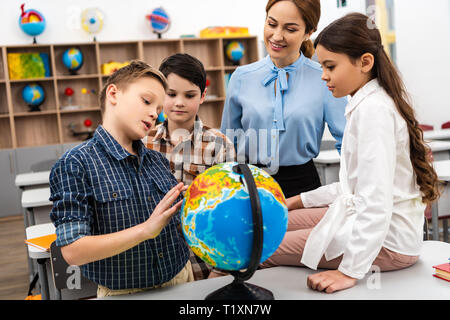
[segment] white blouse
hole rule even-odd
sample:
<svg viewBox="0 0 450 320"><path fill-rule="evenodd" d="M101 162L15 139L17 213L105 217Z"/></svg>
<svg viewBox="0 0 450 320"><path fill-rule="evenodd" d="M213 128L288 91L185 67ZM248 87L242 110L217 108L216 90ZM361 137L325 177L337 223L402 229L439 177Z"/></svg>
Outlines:
<svg viewBox="0 0 450 320"><path fill-rule="evenodd" d="M319 224L312 231L306 243L301 263L315 270L323 254L329 260L344 255L338 270L353 278L362 279L369 270L382 247L401 254L415 256L419 255L423 240L423 230L425 205L422 201L422 197L410 159L409 136L406 123L397 110L395 103L379 84L377 78L368 83L353 96L346 108L345 114L347 121L342 146L342 152L339 177L339 182L325 186L309 192L300 194L305 208L331 205Z"/></svg>

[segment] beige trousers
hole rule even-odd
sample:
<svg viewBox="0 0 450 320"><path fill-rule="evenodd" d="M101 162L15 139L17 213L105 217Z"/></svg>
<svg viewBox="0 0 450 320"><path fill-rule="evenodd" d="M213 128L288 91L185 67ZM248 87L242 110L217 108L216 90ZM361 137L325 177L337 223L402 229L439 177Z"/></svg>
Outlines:
<svg viewBox="0 0 450 320"><path fill-rule="evenodd" d="M148 288L140 288L117 290L112 290L104 286L98 285L97 294L97 298L101 298L103 297L120 295L131 294L150 290L151 289L161 288L194 281L194 278L191 263L192 262L188 261L184 268L172 279L165 283Z"/></svg>
<svg viewBox="0 0 450 320"><path fill-rule="evenodd" d="M315 208L311 209L305 209L289 211L288 228L286 233L279 247L274 254L261 264L261 267L264 268L282 265L297 266L303 266L300 262L307 239L314 226L322 219L328 208ZM381 271L389 271L402 269L410 266L417 262L419 256L409 256L400 254L387 249L383 247L372 264L379 267ZM342 261L342 256L327 262L323 256L317 268L326 269L337 269Z"/></svg>

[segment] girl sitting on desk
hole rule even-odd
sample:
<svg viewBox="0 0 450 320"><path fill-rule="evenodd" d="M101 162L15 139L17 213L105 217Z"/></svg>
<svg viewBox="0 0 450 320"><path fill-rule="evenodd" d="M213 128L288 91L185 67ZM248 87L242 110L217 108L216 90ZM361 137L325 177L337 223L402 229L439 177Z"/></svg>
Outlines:
<svg viewBox="0 0 450 320"><path fill-rule="evenodd" d="M333 269L308 276L307 285L312 289L329 293L354 286L358 279L362 279L374 264L382 271L397 270L413 265L418 259L423 241L424 210L426 205L436 200L439 196L437 175L427 158L427 148L413 110L407 99L403 83L382 46L380 33L372 21L365 15L354 13L346 16L332 23L316 38L315 43L318 58L323 68L322 77L335 97L353 96L345 110L347 124L344 133L339 177L340 182L319 188L288 199L289 217L288 230L278 250L261 266L292 265L329 269Z"/></svg>

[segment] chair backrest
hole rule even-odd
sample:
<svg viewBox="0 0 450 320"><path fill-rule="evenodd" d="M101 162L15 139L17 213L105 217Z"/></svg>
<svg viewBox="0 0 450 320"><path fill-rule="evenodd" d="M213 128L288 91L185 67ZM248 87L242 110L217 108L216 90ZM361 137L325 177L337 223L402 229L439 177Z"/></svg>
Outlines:
<svg viewBox="0 0 450 320"><path fill-rule="evenodd" d="M96 291L97 285L88 279L82 276L81 269L77 266L71 266L67 264L62 255L60 248L56 246L56 242L53 242L50 247L50 258L53 280L54 285L58 292L59 299L61 296L61 290L67 289L73 292L70 296L76 299L92 297L96 297Z"/></svg>
<svg viewBox="0 0 450 320"><path fill-rule="evenodd" d="M434 126L424 124L420 124L419 127L424 131L432 131L434 130Z"/></svg>
<svg viewBox="0 0 450 320"><path fill-rule="evenodd" d="M450 122L445 122L447 123L442 124L441 128L444 129L449 129L450 127Z"/></svg>

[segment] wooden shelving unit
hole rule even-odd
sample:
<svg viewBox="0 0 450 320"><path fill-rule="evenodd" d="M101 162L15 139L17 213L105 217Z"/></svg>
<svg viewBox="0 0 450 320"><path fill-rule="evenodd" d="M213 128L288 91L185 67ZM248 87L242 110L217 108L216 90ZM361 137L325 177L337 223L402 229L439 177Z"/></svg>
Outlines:
<svg viewBox="0 0 450 320"><path fill-rule="evenodd" d="M77 142L81 138L72 136L69 128L71 124L83 129L83 122L87 119L91 120L94 128L101 123L101 111L98 104L98 94L109 75L102 75L102 64L112 61L123 62L135 59L141 59L158 68L163 59L175 53L188 53L198 58L204 64L210 83L206 100L199 111L202 120L209 126L219 128L225 99L225 75L233 72L237 67L225 58L224 49L228 41L239 40L247 51L240 65L247 64L258 60L257 38L252 36L235 38L192 38L115 42L77 43L46 45L4 46L0 48L0 149L10 149ZM49 57L50 76L45 78L14 80L9 79L8 60L8 53L46 53ZM21 96L23 87L31 83L38 83L43 87L46 97L38 112L31 112ZM69 47L76 47L82 50L84 61L83 65L76 75L71 75L62 62L62 55ZM64 108L68 103L64 91L68 86L75 91L70 104L82 107L74 110ZM89 93L82 94L82 88Z"/></svg>

